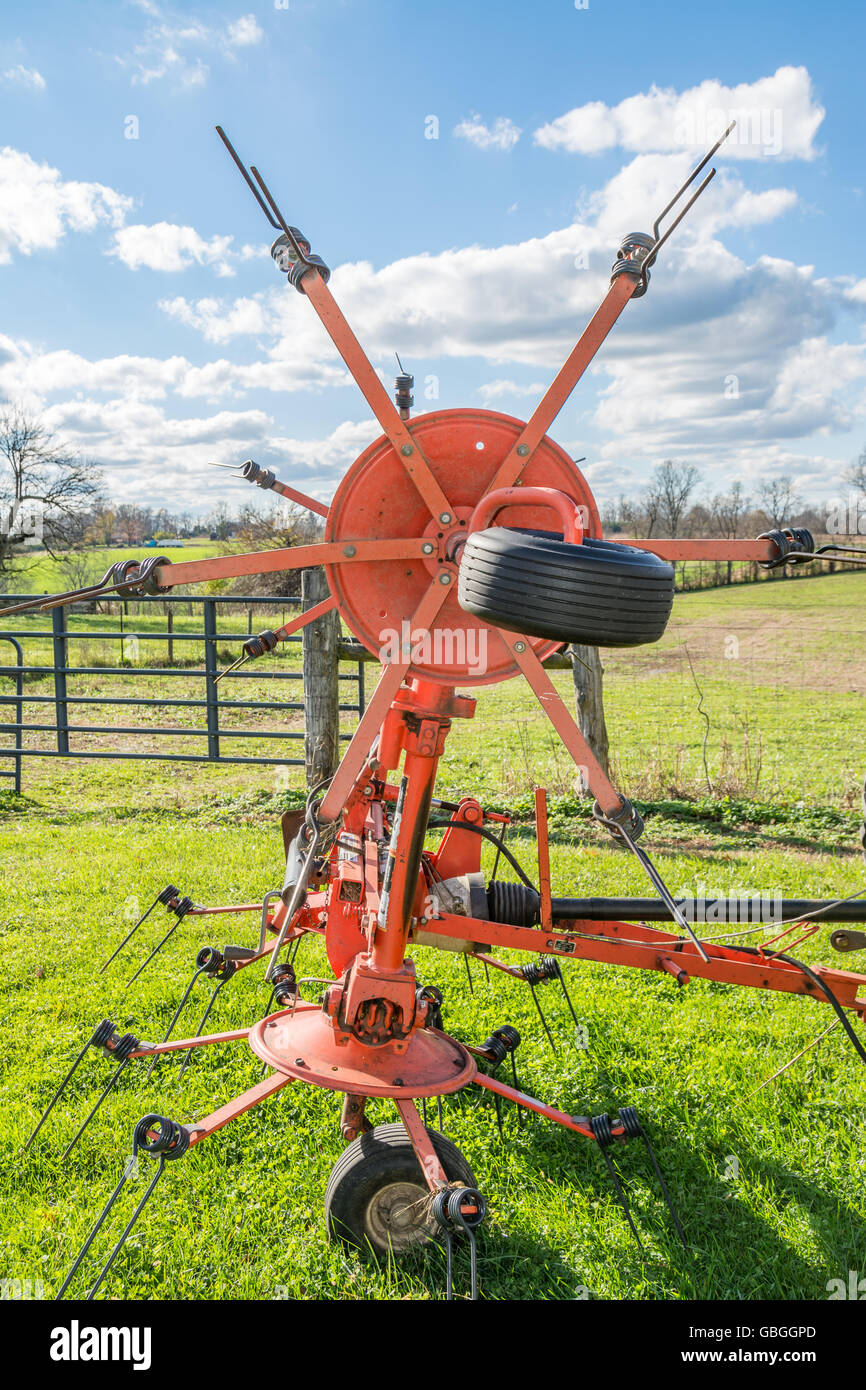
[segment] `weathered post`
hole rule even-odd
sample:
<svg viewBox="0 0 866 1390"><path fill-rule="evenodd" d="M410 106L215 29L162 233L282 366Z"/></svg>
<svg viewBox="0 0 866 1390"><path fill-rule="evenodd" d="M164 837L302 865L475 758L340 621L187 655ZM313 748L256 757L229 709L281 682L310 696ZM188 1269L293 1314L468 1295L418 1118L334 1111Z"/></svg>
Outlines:
<svg viewBox="0 0 866 1390"><path fill-rule="evenodd" d="M339 646L341 638L341 626L338 614L334 609L303 629L303 674L305 729L305 764L307 785L309 789L334 773L339 762ZM305 611L330 596L323 568L305 569L302 574L302 606Z"/></svg>
<svg viewBox="0 0 866 1390"><path fill-rule="evenodd" d="M571 657L577 714L580 730L605 773L609 776L609 743L603 704L603 668L597 647L574 643L568 650ZM581 773L581 787L585 794L589 790L585 777Z"/></svg>

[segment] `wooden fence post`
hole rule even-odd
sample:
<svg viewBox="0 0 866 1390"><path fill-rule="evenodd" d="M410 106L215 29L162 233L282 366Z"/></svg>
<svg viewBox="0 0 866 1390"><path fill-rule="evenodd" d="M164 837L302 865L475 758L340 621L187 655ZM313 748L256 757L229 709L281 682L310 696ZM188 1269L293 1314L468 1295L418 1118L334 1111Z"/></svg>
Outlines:
<svg viewBox="0 0 866 1390"><path fill-rule="evenodd" d="M341 625L338 613L332 610L303 629L303 682L304 694L306 783L309 789L333 774L339 762L339 646L341 639ZM313 568L302 571L302 607L306 610L330 596L323 568Z"/></svg>
<svg viewBox="0 0 866 1390"><path fill-rule="evenodd" d="M567 651L571 658L578 722L582 733L605 773L609 776L609 743L603 704L603 669L597 647L574 643ZM590 790L583 775L581 781L583 792Z"/></svg>

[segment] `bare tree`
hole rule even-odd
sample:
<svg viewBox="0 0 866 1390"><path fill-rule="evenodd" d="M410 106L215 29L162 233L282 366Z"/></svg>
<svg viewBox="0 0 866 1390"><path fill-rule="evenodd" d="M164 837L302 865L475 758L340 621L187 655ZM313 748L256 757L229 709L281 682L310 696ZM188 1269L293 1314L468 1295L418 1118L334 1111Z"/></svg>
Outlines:
<svg viewBox="0 0 866 1390"><path fill-rule="evenodd" d="M727 539L736 539L741 525L750 505L741 481L737 480L733 483L728 493L717 494L711 499L709 508L713 526ZM727 584L732 582L732 562L727 560Z"/></svg>
<svg viewBox="0 0 866 1390"><path fill-rule="evenodd" d="M862 493L866 495L866 449L860 455L856 463L851 465L842 475L843 481Z"/></svg>
<svg viewBox="0 0 866 1390"><path fill-rule="evenodd" d="M48 429L18 405L0 409L0 572L11 567L16 546L41 532L42 543L52 556L69 545L81 542L81 520L98 496L100 485L99 469L64 447Z"/></svg>
<svg viewBox="0 0 866 1390"><path fill-rule="evenodd" d="M772 527L778 528L791 523L794 515L801 507L801 500L790 474L776 478L766 479L759 484L758 497L760 505Z"/></svg>
<svg viewBox="0 0 866 1390"><path fill-rule="evenodd" d="M652 487L657 495L659 503L659 518L669 537L676 538L681 534L683 520L687 514L689 501L699 479L699 470L693 465L666 460L655 470Z"/></svg>

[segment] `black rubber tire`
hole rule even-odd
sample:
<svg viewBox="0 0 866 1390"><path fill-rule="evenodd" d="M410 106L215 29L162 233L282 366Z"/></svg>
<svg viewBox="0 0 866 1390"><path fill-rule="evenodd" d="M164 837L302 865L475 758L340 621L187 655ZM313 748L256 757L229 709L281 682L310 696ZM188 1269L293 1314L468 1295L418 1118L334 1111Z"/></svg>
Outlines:
<svg viewBox="0 0 866 1390"><path fill-rule="evenodd" d="M403 1123L392 1123L372 1128L350 1144L332 1168L325 1194L325 1219L330 1238L379 1258L417 1248L436 1239L436 1226L429 1214L424 1220L429 1190ZM395 1185L417 1188L417 1225L411 1231L394 1229L392 1235L385 1234L387 1200L382 1198L383 1190ZM477 1188L475 1176L459 1149L439 1131L428 1128L428 1134L449 1180ZM398 1196L398 1210L406 1210L403 1193Z"/></svg>
<svg viewBox="0 0 866 1390"><path fill-rule="evenodd" d="M595 646L624 647L654 642L663 635L671 612L674 593L674 567L649 552L608 541L585 538L582 544L568 544L557 533L495 527L470 535L460 562L458 596L461 607L495 626L529 635Z"/></svg>

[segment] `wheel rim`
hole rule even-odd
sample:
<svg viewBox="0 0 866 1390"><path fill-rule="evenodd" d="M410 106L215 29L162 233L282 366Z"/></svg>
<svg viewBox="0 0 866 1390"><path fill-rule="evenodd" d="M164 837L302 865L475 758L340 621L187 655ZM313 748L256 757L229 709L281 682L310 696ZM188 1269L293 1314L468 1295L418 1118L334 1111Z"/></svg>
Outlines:
<svg viewBox="0 0 866 1390"><path fill-rule="evenodd" d="M389 1183L380 1188L371 1198L367 1206L364 1220L365 1234L374 1247L384 1251L391 1250L398 1252L410 1246L426 1242L433 1233L433 1223L428 1200L430 1192L420 1184L403 1180Z"/></svg>

